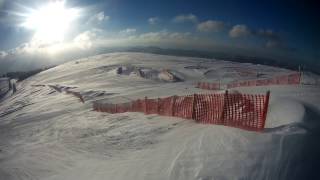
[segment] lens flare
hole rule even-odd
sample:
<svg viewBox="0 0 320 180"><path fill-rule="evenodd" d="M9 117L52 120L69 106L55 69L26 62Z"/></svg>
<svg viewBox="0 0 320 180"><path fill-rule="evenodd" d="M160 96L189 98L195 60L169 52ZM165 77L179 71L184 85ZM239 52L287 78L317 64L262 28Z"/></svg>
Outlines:
<svg viewBox="0 0 320 180"><path fill-rule="evenodd" d="M69 30L71 22L75 20L78 15L78 11L75 9L65 7L65 1L55 1L57 2L52 2L36 10L32 10L32 12L26 16L26 20L23 24L24 27L34 30L35 32L33 40L43 43L47 43L62 42L67 31Z"/></svg>

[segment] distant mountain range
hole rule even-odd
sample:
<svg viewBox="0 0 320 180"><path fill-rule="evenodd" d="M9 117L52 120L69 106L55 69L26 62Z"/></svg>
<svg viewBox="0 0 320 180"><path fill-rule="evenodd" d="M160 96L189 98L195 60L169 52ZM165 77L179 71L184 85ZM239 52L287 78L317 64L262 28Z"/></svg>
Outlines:
<svg viewBox="0 0 320 180"><path fill-rule="evenodd" d="M241 55L234 53L217 52L193 50L187 50L167 48L162 48L150 46L146 47L140 46L136 46L134 47L123 47L103 48L99 48L89 52L82 52L76 53L72 55L66 55L62 57L64 58L59 57L56 61L45 61L46 57L41 57L20 59L11 59L6 61L0 62L0 74L4 74L8 72L17 71L29 71L37 69L60 64L68 61L100 54L118 52L138 52L158 54L162 55L185 56L190 57L211 58L230 61L244 63L248 63L268 65L273 66L294 70L299 70L299 65L303 69L320 75L320 66L312 64L304 64L296 60L280 60L269 58L259 57L253 56Z"/></svg>
<svg viewBox="0 0 320 180"><path fill-rule="evenodd" d="M320 74L319 68L315 66L307 66L307 64L302 64L295 60L284 60L280 61L276 59L260 57L253 56L249 56L241 55L233 53L218 52L214 52L194 50L171 49L162 48L150 46L148 47L132 47L122 48L104 49L99 50L101 53L109 51L112 52L139 52L157 54L163 55L184 56L188 57L211 58L222 60L245 63L260 64L279 67L293 70L298 71L300 66L316 74Z"/></svg>

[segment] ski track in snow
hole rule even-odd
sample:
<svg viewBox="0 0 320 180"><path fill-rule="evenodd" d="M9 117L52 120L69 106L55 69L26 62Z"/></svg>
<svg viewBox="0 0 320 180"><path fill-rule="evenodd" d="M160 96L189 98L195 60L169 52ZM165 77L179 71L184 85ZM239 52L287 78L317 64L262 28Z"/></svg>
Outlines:
<svg viewBox="0 0 320 180"><path fill-rule="evenodd" d="M243 64L225 61L135 53L112 53L78 60L74 62L69 62L38 74L18 84L16 93L2 98L0 106L0 180L41 179L54 180L65 179L90 180L111 179L194 179L201 180L220 179L317 179L315 162L319 162L320 144L316 141L319 136L320 87L311 85L255 87L236 88L237 91L245 93L264 93L270 89L271 97L265 132L259 133L223 126L197 124L193 121L177 118L135 113L111 114L95 112L91 109L92 101L103 101L117 103L145 97L158 97L213 92L194 88L195 83L199 81L215 82L220 81L227 83L236 80L244 80L255 79L257 71L266 78L289 73L289 70L261 65ZM159 80L156 76L165 69L184 82L165 81ZM78 99L61 91L63 89L71 89L84 97L85 103L79 103ZM304 78L306 84L318 81L319 77L308 73ZM141 77L135 73L137 67L149 70L150 75ZM117 73L119 67L124 67L123 73ZM47 85L56 86L56 91Z"/></svg>

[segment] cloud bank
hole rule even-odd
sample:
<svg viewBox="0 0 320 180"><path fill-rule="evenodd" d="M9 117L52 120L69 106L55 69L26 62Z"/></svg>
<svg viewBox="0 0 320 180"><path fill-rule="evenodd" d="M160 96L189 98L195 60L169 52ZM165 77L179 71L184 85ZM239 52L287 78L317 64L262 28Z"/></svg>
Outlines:
<svg viewBox="0 0 320 180"><path fill-rule="evenodd" d="M104 13L104 11L102 11L98 13L89 18L86 24L94 24L98 23L98 24L103 22L104 21L108 21L110 18L110 16L106 16Z"/></svg>
<svg viewBox="0 0 320 180"><path fill-rule="evenodd" d="M236 25L234 26L233 26L229 32L229 36L232 38L236 38L245 37L251 34L251 32L247 26L245 25Z"/></svg>
<svg viewBox="0 0 320 180"><path fill-rule="evenodd" d="M224 29L225 25L225 23L221 21L217 21L209 20L198 24L197 26L197 30L201 32L218 32Z"/></svg>
<svg viewBox="0 0 320 180"><path fill-rule="evenodd" d="M197 15L196 17L194 14L181 14L183 15L179 15L173 18L173 22L177 23L181 23L188 22L197 23L198 21Z"/></svg>

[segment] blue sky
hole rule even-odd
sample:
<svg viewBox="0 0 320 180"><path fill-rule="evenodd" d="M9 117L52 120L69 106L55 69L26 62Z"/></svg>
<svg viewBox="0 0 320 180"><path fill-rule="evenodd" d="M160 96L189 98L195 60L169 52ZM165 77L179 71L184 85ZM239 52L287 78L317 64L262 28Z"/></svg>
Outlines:
<svg viewBox="0 0 320 180"><path fill-rule="evenodd" d="M248 55L291 59L297 59L302 62L306 61L319 63L319 19L318 4L314 1L280 1L272 0L264 1L232 0L190 0L186 1L178 0L74 0L64 0L63 5L66 10L75 10L77 14L68 21L68 27L60 31L59 22L51 29L39 25L35 27L25 25L34 14L50 4L63 1L25 0L0 0L0 61L24 56L44 56L48 54L51 58L73 54L79 51L91 51L100 47L137 46L158 46L162 47L243 53L249 53ZM46 21L46 26L51 26ZM43 36L50 36L49 39Z"/></svg>

